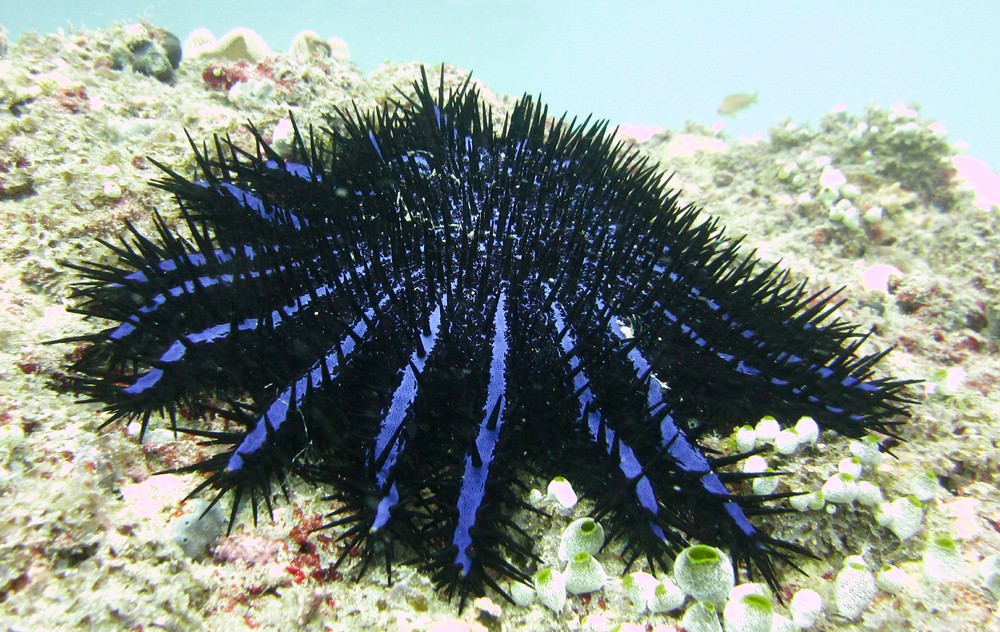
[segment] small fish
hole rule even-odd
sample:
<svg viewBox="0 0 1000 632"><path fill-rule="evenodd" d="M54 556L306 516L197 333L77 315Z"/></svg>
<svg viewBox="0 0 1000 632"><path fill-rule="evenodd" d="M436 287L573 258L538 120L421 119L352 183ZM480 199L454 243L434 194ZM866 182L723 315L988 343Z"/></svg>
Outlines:
<svg viewBox="0 0 1000 632"><path fill-rule="evenodd" d="M752 94L740 93L731 94L725 97L720 104L717 111L718 114L726 116L732 116L756 103L758 98L758 91Z"/></svg>

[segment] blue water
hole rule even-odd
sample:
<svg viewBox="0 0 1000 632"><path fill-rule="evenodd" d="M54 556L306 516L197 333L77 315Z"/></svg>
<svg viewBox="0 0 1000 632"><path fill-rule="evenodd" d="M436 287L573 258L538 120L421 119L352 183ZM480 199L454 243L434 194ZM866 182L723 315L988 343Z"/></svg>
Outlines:
<svg viewBox="0 0 1000 632"><path fill-rule="evenodd" d="M163 2L51 0L45 3L0 0L0 19L13 39L28 29L47 33L66 26L102 27L116 20L146 19L173 31L183 40L197 26L207 26L218 36L238 25L256 29L274 49L285 50L294 34L306 28L347 41L356 64L368 72L386 60L446 62L468 69L497 92L542 94L555 110L610 118L612 122L678 128L686 119L712 125L720 99L733 92L760 92L759 104L727 122L727 132L735 135L767 130L785 116L813 124L838 101L858 113L867 103L919 103L924 116L946 124L951 141L967 141L970 153L1000 172L1000 71L1000 3L985 1L919 1L759 2L755 3L634 1L421 0L312 2L243 0L237 3L178 0Z"/></svg>

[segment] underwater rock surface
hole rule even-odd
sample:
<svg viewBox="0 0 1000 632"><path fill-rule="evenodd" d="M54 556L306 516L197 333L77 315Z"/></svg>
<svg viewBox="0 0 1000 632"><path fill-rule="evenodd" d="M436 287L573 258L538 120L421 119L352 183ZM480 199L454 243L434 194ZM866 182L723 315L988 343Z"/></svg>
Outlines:
<svg viewBox="0 0 1000 632"><path fill-rule="evenodd" d="M0 451L0 476L5 510L1 518L0 623L25 628L131 627L156 621L168 627L426 627L457 619L468 627L563 629L579 627L588 615L615 623L641 622L614 581L590 598L571 597L559 616L537 603L527 608L482 602L457 616L422 573L407 575L388 588L376 572L357 585L329 570L339 550L331 534L308 535L330 508L308 485L295 485L292 505L279 500L274 520L239 527L216 544L211 558L190 561L171 540L167 524L197 477L149 475L208 455L196 442L159 429L139 444L135 430L100 429L98 408L81 407L59 387L67 350L39 344L44 340L86 333L91 327L64 310L71 278L57 262L91 260L103 254L94 238L115 239L125 218L148 230L153 206L176 224L172 200L147 185L158 173L144 157L151 156L187 175L195 169L182 125L197 139L228 133L237 145L253 148L244 121L257 122L270 142L292 107L299 125L331 124L334 106L375 106L418 76L417 65L388 66L366 77L344 59L277 55L249 70L229 61L182 61L171 85L99 62L121 29L23 37L0 62L0 397L0 423L13 428ZM879 592L856 624L822 616L822 629L893 629L912 621L953 628L995 625L995 605L979 578L976 563L1000 549L996 455L1000 439L998 285L1000 220L995 209L980 209L947 175L951 148L928 122L906 106L831 113L816 128L782 123L756 143L724 138L699 125L655 136L637 147L673 171L683 197L720 217L730 235L748 234L746 245L818 285L845 286L844 317L876 330L874 344L899 346L885 361L885 373L929 380L902 439L866 479L879 485L887 502L919 492L910 484L930 470L935 480L920 532L903 542L875 521L875 509L856 503L772 518L773 535L805 544L823 558L783 577L787 589L812 588L832 603L833 579L848 554L864 554L871 570L889 563L905 570L915 586L894 597ZM817 444L784 458L768 454L773 469L791 469L778 490L819 490L851 453L848 439L822 434ZM586 512L586 498L570 511L541 503L546 516L523 517L543 560L556 565L561 532ZM949 533L967 563L963 579L932 585L923 580L921 562L928 539ZM672 133L718 139L726 150L665 159ZM210 86L203 74L212 64L237 84L260 83L238 95ZM876 290L862 284L866 269L887 264L901 271ZM621 559L597 555L610 577L621 576ZM498 113L514 103L481 90ZM890 167L878 151L889 146L900 159ZM465 74L448 68L446 85L461 83ZM667 624L680 617L658 613L649 622ZM729 453L733 437L714 438Z"/></svg>

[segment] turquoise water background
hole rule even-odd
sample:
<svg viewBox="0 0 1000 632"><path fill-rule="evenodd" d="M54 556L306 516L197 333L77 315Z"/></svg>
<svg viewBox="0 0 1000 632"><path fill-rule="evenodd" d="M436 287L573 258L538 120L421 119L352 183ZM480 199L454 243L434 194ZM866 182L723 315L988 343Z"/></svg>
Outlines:
<svg viewBox="0 0 1000 632"><path fill-rule="evenodd" d="M110 0L101 2L0 0L0 20L13 40L26 31L50 32L66 27L102 27L119 20L146 19L173 32L183 41L195 27L206 26L219 36L237 25L253 28L276 50L286 50L295 33L309 28L324 37L338 36L348 42L354 62L368 72L386 60L449 63L469 70L497 92L541 94L554 110L608 118L613 122L677 129L687 120L710 125L721 118L715 112L723 97L734 92L760 92L759 103L725 123L730 136L766 131L784 117L813 124L838 101L858 113L867 103L918 103L924 116L946 124L951 141L967 141L970 153L1000 172L1000 1L956 1L722 2L463 0L391 0L316 2L243 0L239 2Z"/></svg>

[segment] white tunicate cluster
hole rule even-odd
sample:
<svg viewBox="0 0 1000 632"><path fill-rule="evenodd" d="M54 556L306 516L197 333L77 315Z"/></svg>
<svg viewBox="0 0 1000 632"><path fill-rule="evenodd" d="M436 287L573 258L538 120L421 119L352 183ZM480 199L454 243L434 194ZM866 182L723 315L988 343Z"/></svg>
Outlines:
<svg viewBox="0 0 1000 632"><path fill-rule="evenodd" d="M768 467L767 460L759 454L756 454L743 461L742 470L748 474L762 474L766 472L773 472L774 470ZM778 488L778 476L761 476L763 477L753 479L753 493L760 495L771 494Z"/></svg>
<svg viewBox="0 0 1000 632"><path fill-rule="evenodd" d="M966 370L961 367L950 367L950 368L936 370L925 384L925 390L930 394L936 395L940 397L952 397L960 391L964 383L967 376Z"/></svg>
<svg viewBox="0 0 1000 632"><path fill-rule="evenodd" d="M791 455L798 451L803 442L794 428L789 429L783 429L779 432L774 441L775 451L786 456Z"/></svg>
<svg viewBox="0 0 1000 632"><path fill-rule="evenodd" d="M822 491L825 501L836 504L844 504L848 505L854 502L857 497L858 491L858 486L853 476L849 474L838 472L827 480L822 487Z"/></svg>
<svg viewBox="0 0 1000 632"><path fill-rule="evenodd" d="M893 501L880 503L875 517L878 524L890 529L901 541L907 540L918 532L923 522L923 507L921 502L913 496L906 496Z"/></svg>
<svg viewBox="0 0 1000 632"><path fill-rule="evenodd" d="M798 511L817 510L826 506L829 513L837 512L839 506L851 506L857 501L861 506L874 507L884 502L881 489L873 482L861 480L866 471L875 469L881 459L881 452L876 438L870 435L859 441L852 442L851 447L852 456L839 460L837 471L824 482L821 489L805 495L789 498L789 504ZM802 435L815 441L818 436L818 427L813 419L803 416L796 425Z"/></svg>
<svg viewBox="0 0 1000 632"><path fill-rule="evenodd" d="M812 417L804 416L796 422L795 429L797 434L803 444L814 444L818 441L819 435L819 427L816 421Z"/></svg>
<svg viewBox="0 0 1000 632"><path fill-rule="evenodd" d="M641 612L647 609L658 581L654 576L643 571L638 571L627 574L623 579L622 584L623 590L626 596L630 601L637 612Z"/></svg>
<svg viewBox="0 0 1000 632"><path fill-rule="evenodd" d="M885 218L885 209L880 206L870 206L864 213L862 217L866 222L871 223L879 222ZM888 289L886 289L886 294L888 294Z"/></svg>
<svg viewBox="0 0 1000 632"><path fill-rule="evenodd" d="M821 509L825 506L825 500L823 492L820 490L814 491L789 498L789 504L798 511L803 512L810 510L817 511Z"/></svg>
<svg viewBox="0 0 1000 632"><path fill-rule="evenodd" d="M566 584L564 575L550 568L543 568L534 575L534 588L539 601L542 605L557 613L561 613L566 602L567 594Z"/></svg>
<svg viewBox="0 0 1000 632"><path fill-rule="evenodd" d="M744 584L735 587L730 593L723 611L724 628L726 632L771 632L773 621L773 605L766 588L758 584Z"/></svg>
<svg viewBox="0 0 1000 632"><path fill-rule="evenodd" d="M585 552L595 556L605 543L605 533L603 527L591 518L582 518L572 522L564 531L561 537L558 553L559 560L565 562L571 559L578 553Z"/></svg>
<svg viewBox="0 0 1000 632"><path fill-rule="evenodd" d="M792 508L800 512L804 512L809 509L811 493L800 493L799 495L790 497L789 499L789 503Z"/></svg>
<svg viewBox="0 0 1000 632"><path fill-rule="evenodd" d="M846 457L838 463L838 471L842 473L849 474L855 479L860 478L864 469L860 461L857 457Z"/></svg>
<svg viewBox="0 0 1000 632"><path fill-rule="evenodd" d="M603 588L608 578L602 566L590 553L577 553L568 563L564 572L566 591L571 594L583 594L597 591Z"/></svg>
<svg viewBox="0 0 1000 632"><path fill-rule="evenodd" d="M777 176L780 180L787 181L791 181L794 186L802 186L805 182L804 176L802 176L800 166L795 162L783 162L779 160L775 162L779 167L777 172Z"/></svg>
<svg viewBox="0 0 1000 632"><path fill-rule="evenodd" d="M508 588L508 594L513 602L517 605L523 607L528 607L534 602L536 594L534 587L525 584L518 581L513 581Z"/></svg>
<svg viewBox="0 0 1000 632"><path fill-rule="evenodd" d="M868 469L874 469L880 464L883 457L877 438L872 435L868 435L860 440L852 440L849 445L849 449L852 455L857 458L864 467Z"/></svg>
<svg viewBox="0 0 1000 632"><path fill-rule="evenodd" d="M822 169L819 179L819 183L822 189L839 194L842 187L847 184L847 179L845 175L841 170L835 168L830 164L826 164Z"/></svg>
<svg viewBox="0 0 1000 632"><path fill-rule="evenodd" d="M685 549L676 557L673 568L674 580L684 593L700 601L709 601L719 606L723 605L730 591L736 583L733 566L727 555L719 549L705 545L696 545Z"/></svg>
<svg viewBox="0 0 1000 632"><path fill-rule="evenodd" d="M271 147L279 154L283 156L291 156L294 151L294 126L289 116L279 120L273 129Z"/></svg>
<svg viewBox="0 0 1000 632"><path fill-rule="evenodd" d="M128 425L125 430L126 436L137 441L142 433L142 442L148 449L171 444L175 439L174 435L168 428L156 428L148 429L143 435L142 430L142 423L134 422Z"/></svg>
<svg viewBox="0 0 1000 632"><path fill-rule="evenodd" d="M816 591L809 589L800 589L793 597L789 605L790 613L792 617L792 621L801 629L809 629L814 625L823 610L823 603L822 598Z"/></svg>
<svg viewBox="0 0 1000 632"><path fill-rule="evenodd" d="M835 168L829 163L820 165L817 161L816 166L822 168L818 181L819 186L818 199L828 207L828 214L831 220L839 222L850 228L860 228L861 213L851 201L858 196L860 190L856 185L848 184L846 176L842 170Z"/></svg>
<svg viewBox="0 0 1000 632"><path fill-rule="evenodd" d="M879 590L893 595L902 593L909 584L909 578L905 571L893 565L884 565L878 572L876 576L876 585Z"/></svg>
<svg viewBox="0 0 1000 632"><path fill-rule="evenodd" d="M123 194L122 186L113 180L107 180L102 185L101 195L106 198L114 200L121 198Z"/></svg>
<svg viewBox="0 0 1000 632"><path fill-rule="evenodd" d="M857 488L857 501L862 505L870 507L878 506L884 499L880 488L876 485L868 481L859 481Z"/></svg>
<svg viewBox="0 0 1000 632"><path fill-rule="evenodd" d="M965 574L965 561L957 544L949 535L938 535L929 540L923 554L923 574L931 583L940 583L961 580Z"/></svg>
<svg viewBox="0 0 1000 632"><path fill-rule="evenodd" d="M547 498L555 502L564 509L572 509L578 503L578 497L568 480L560 476L555 476L549 483L547 487Z"/></svg>
<svg viewBox="0 0 1000 632"><path fill-rule="evenodd" d="M622 587L625 594L632 604L634 611L640 613L648 610L653 613L665 613L679 609L685 601L685 593L670 579L665 577L657 578L646 572L638 571L629 574L622 580Z"/></svg>
<svg viewBox="0 0 1000 632"><path fill-rule="evenodd" d="M681 621L681 626L685 632L722 632L722 627L720 623L717 610L712 602L696 601L686 609Z"/></svg>
<svg viewBox="0 0 1000 632"><path fill-rule="evenodd" d="M746 473L760 473L764 472L769 468L766 459L760 455L753 455L744 460L742 464L742 470Z"/></svg>
<svg viewBox="0 0 1000 632"><path fill-rule="evenodd" d="M685 603L685 594L681 590L673 581L668 578L660 578L653 588L653 592L648 604L648 609L654 613L665 613L677 610Z"/></svg>
<svg viewBox="0 0 1000 632"><path fill-rule="evenodd" d="M735 430L734 438L737 449L741 452L748 452L761 445L769 444L773 445L777 453L786 456L794 454L802 447L816 443L819 435L819 427L811 417L801 417L792 428L782 429L778 421L773 416L763 416L754 427L747 425L741 426Z"/></svg>
<svg viewBox="0 0 1000 632"><path fill-rule="evenodd" d="M735 440L738 451L744 453L754 449L756 445L757 438L756 431L751 427L747 425L737 428L735 435Z"/></svg>
<svg viewBox="0 0 1000 632"><path fill-rule="evenodd" d="M809 498L809 509L816 511L823 509L826 503L825 497L822 490L812 491L807 497Z"/></svg>
<svg viewBox="0 0 1000 632"><path fill-rule="evenodd" d="M779 479L777 475L763 477L753 479L752 486L753 493L757 495L767 495L775 492L779 483ZM767 471L772 471L769 467Z"/></svg>
<svg viewBox="0 0 1000 632"><path fill-rule="evenodd" d="M765 416L755 425L755 430L758 443L773 443L781 429L780 425L774 417L770 416Z"/></svg>
<svg viewBox="0 0 1000 632"><path fill-rule="evenodd" d="M855 229L860 228L862 215L858 208L848 199L844 198L839 200L828 209L828 218L832 221L840 223L846 227Z"/></svg>
<svg viewBox="0 0 1000 632"><path fill-rule="evenodd" d="M834 593L838 614L855 621L872 601L876 593L875 579L861 556L850 556L845 559L844 567L836 577L834 587Z"/></svg>

